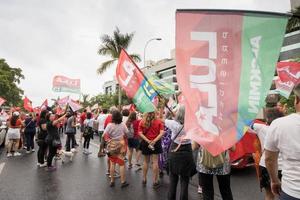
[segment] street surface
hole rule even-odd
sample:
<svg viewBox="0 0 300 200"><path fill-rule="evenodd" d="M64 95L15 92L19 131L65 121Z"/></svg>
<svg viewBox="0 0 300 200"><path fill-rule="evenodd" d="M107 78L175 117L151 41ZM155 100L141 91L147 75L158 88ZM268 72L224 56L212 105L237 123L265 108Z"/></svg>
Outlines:
<svg viewBox="0 0 300 200"><path fill-rule="evenodd" d="M109 178L105 175L106 169L106 158L97 158L98 142L99 138L96 136L90 148L94 153L88 156L82 154L81 147L78 148L79 152L75 155L72 163L67 161L64 165L60 161L56 161L57 171L52 172L48 172L43 168L37 168L36 163L36 152L28 154L22 151L22 156L18 157L6 158L3 148L0 151L0 200L93 200L97 199L102 200L114 200L123 199L129 200L133 199L152 200L167 200L168 178L166 174L161 180L162 186L156 190L152 190L151 173L149 175L147 188L142 187L142 171L136 172L133 169L126 172L127 180L130 184L127 188L121 189L119 179L117 179L115 188L109 188ZM241 200L250 200L263 199L263 194L260 192L254 168L233 171L231 182L234 199ZM195 176L191 183L189 195L192 200L201 199L201 197L197 192L197 177ZM215 184L216 199L221 199L219 193L217 184Z"/></svg>

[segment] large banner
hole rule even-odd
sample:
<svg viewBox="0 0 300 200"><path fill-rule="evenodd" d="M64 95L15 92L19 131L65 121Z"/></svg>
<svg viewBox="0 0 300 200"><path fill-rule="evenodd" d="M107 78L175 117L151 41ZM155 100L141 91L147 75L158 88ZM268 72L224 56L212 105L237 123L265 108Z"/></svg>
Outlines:
<svg viewBox="0 0 300 200"><path fill-rule="evenodd" d="M65 92L76 93L80 93L81 88L80 83L80 79L71 79L64 76L55 76L53 79L53 88L52 88L54 92Z"/></svg>
<svg viewBox="0 0 300 200"><path fill-rule="evenodd" d="M203 11L180 11L176 12L176 60L177 80L185 98L186 112L185 127L188 134L187 136L203 146L213 155L217 155L231 147L242 138L248 127L264 104L265 98L271 85L280 51L287 21L287 17L278 15L249 13L245 12Z"/></svg>
<svg viewBox="0 0 300 200"><path fill-rule="evenodd" d="M135 104L140 112L144 113L151 112L155 111L155 107L152 102L157 95L152 86L145 78L145 77L142 73L138 68L138 67L126 52L122 49L119 59L116 71L116 75L118 82L125 92L128 97L133 99L134 104Z"/></svg>

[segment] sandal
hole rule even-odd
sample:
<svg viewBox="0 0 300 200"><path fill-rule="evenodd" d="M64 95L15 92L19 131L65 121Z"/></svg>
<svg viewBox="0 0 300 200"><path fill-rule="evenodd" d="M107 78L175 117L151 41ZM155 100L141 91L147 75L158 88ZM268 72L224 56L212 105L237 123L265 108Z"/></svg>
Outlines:
<svg viewBox="0 0 300 200"><path fill-rule="evenodd" d="M114 187L115 186L115 182L110 182L110 187Z"/></svg>
<svg viewBox="0 0 300 200"><path fill-rule="evenodd" d="M128 184L126 181L121 184L121 188L125 188L125 187L129 186L129 182Z"/></svg>
<svg viewBox="0 0 300 200"><path fill-rule="evenodd" d="M160 186L159 182L153 183L153 187L152 185L153 189L158 189Z"/></svg>
<svg viewBox="0 0 300 200"><path fill-rule="evenodd" d="M147 181L145 180L143 180L142 183L143 186L146 186L147 185Z"/></svg>

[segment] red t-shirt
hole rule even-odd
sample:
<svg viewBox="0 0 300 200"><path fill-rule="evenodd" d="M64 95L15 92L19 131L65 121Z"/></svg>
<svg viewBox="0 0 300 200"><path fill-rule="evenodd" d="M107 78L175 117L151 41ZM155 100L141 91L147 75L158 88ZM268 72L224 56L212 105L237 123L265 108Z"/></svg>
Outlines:
<svg viewBox="0 0 300 200"><path fill-rule="evenodd" d="M104 130L108 124L112 122L112 116L110 113L106 118L105 122L104 123Z"/></svg>
<svg viewBox="0 0 300 200"><path fill-rule="evenodd" d="M149 128L145 128L144 126L144 122L142 120L139 124L139 133L143 133L146 137L146 138L150 140L154 140L160 133L161 130L164 130L164 126L162 122L160 122L162 121L157 119L155 120L154 120Z"/></svg>
<svg viewBox="0 0 300 200"><path fill-rule="evenodd" d="M17 119L15 126L11 125L11 128L21 128L19 127L23 124L22 123L21 119Z"/></svg>
<svg viewBox="0 0 300 200"><path fill-rule="evenodd" d="M134 138L139 138L139 125L141 120L136 120L132 122L133 127L134 131Z"/></svg>
<svg viewBox="0 0 300 200"><path fill-rule="evenodd" d="M80 117L80 123L82 126L86 118L86 113L82 113Z"/></svg>

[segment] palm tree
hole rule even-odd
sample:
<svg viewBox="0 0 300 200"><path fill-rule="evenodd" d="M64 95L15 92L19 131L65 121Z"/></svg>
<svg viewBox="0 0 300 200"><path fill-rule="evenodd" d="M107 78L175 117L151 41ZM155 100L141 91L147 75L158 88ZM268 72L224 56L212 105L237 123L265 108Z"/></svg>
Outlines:
<svg viewBox="0 0 300 200"><path fill-rule="evenodd" d="M287 30L286 31L287 33L295 31L300 29L300 6L295 9L293 10L292 11L293 16L289 19L287 26Z"/></svg>
<svg viewBox="0 0 300 200"><path fill-rule="evenodd" d="M89 99L88 101L89 95L90 94L82 94L82 101L81 102L83 107L87 107L89 104Z"/></svg>
<svg viewBox="0 0 300 200"><path fill-rule="evenodd" d="M110 36L106 34L102 35L101 39L102 43L99 48L98 53L100 55L107 56L111 57L111 60L110 60L103 62L97 70L98 74L102 74L117 60L118 60L122 48L126 50L129 46L134 36L134 33L129 33L122 34L117 26L114 31L112 36ZM132 59L137 62L140 62L141 60L140 56L136 54L131 54Z"/></svg>
<svg viewBox="0 0 300 200"><path fill-rule="evenodd" d="M98 74L102 74L117 60L118 60L122 48L126 50L129 46L134 36L134 32L127 34L129 33L122 34L117 26L114 31L112 36L110 36L106 34L102 35L101 39L102 43L98 51L98 54L111 57L111 60L110 60L103 62L97 70ZM137 54L132 54L130 55L133 60L137 62L140 62L141 60L140 56ZM118 99L119 104L119 108L121 108L121 100L122 102L121 90L119 86L118 94L119 98Z"/></svg>

